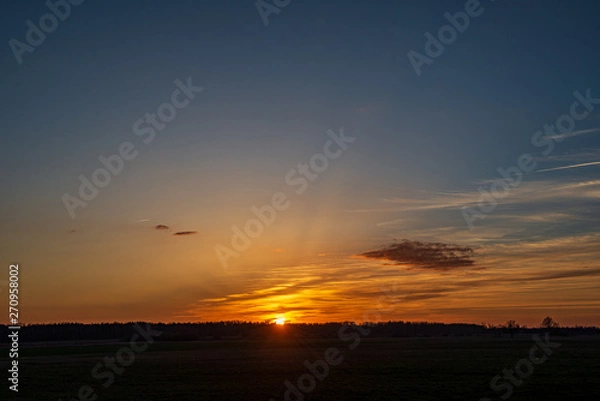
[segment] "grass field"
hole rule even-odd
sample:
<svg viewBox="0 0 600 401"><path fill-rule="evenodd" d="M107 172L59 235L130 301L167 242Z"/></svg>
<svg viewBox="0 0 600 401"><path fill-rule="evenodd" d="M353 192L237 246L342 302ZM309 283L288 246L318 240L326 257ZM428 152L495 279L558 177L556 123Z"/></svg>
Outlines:
<svg viewBox="0 0 600 401"><path fill-rule="evenodd" d="M76 400L78 389L85 384L92 387L100 400L191 400L284 400L285 380L296 383L299 376L308 372L303 363L322 359L326 349L336 346L344 360L338 365L330 367L328 376L316 384L316 388L305 396L305 400L479 400L484 396L495 400L506 391L494 393L490 388L490 381L505 368L514 368L519 359L526 358L534 342L531 338L510 339L506 338L366 338L353 350L348 348L349 343L338 340L287 339L260 341L159 342L137 355L134 362L106 388L102 387L103 380L92 378L91 371L105 356L114 357L121 344L23 348L20 354L19 400ZM544 363L535 366L533 373L515 388L510 400L600 400L600 337L559 338L551 339L562 344Z"/></svg>

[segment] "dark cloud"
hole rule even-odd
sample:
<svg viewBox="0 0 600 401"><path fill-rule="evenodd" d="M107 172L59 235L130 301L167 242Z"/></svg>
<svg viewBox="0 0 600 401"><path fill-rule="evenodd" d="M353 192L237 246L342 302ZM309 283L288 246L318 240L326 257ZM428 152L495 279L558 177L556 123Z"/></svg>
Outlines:
<svg viewBox="0 0 600 401"><path fill-rule="evenodd" d="M196 231L178 231L180 232L176 232L172 235L180 236L196 234L198 232Z"/></svg>
<svg viewBox="0 0 600 401"><path fill-rule="evenodd" d="M379 250L364 252L358 255L368 258L388 260L397 264L401 264L414 265L418 267L441 270L447 270L460 267L471 266L474 264L473 256L474 252L472 248L449 244L439 243L426 243L418 241L404 240L387 246Z"/></svg>
<svg viewBox="0 0 600 401"><path fill-rule="evenodd" d="M160 230L168 230L169 228L168 226L161 224L155 226L155 229Z"/></svg>
<svg viewBox="0 0 600 401"><path fill-rule="evenodd" d="M590 269L589 266L586 266L582 269L577 269L565 270L548 274L529 277L520 277L503 280L506 281L538 281L553 280L571 278L590 276L596 276L600 275L600 268L596 268Z"/></svg>

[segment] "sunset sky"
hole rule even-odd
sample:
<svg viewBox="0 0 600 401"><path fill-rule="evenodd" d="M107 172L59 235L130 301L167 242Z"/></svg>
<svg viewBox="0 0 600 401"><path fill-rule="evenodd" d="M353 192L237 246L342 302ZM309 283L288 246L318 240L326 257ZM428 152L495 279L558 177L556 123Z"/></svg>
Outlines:
<svg viewBox="0 0 600 401"><path fill-rule="evenodd" d="M23 53L21 66L8 43L12 38L24 43L29 19L36 23L48 10L43 1L18 2L0 16L0 29L5 45L0 55L3 131L0 137L0 263L20 265L21 322L180 321L248 320L305 322L387 320L502 323L509 319L536 327L547 314L563 325L600 325L600 13L598 1L560 1L542 2L481 1L482 13L417 76L406 54L411 50L425 54L425 32L435 32L449 21L443 15L465 10L465 1L293 1L264 23L253 1L212 2L158 1L83 2L32 52ZM65 194L79 199L80 175L91 181L94 171L128 142L137 156L123 162L121 172L71 216L64 202ZM250 208L271 204L275 195L289 203L242 252L232 248L233 226L243 230L247 221L257 218ZM479 200L503 179L500 171L521 165L533 166L492 205ZM173 101L186 104L159 130L143 119ZM303 188L299 163L323 163L324 147L337 154ZM565 124L576 121L565 133L544 131L544 125ZM215 247L237 253L222 264ZM7 300L5 276L0 278L2 306ZM187 95L180 88L189 84L203 89ZM474 210L481 215L468 225Z"/></svg>

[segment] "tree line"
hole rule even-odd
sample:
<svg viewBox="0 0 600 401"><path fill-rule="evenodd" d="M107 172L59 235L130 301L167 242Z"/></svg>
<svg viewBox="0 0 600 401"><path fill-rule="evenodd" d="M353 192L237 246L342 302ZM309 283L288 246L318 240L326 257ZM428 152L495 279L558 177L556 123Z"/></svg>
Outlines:
<svg viewBox="0 0 600 401"><path fill-rule="evenodd" d="M280 326L270 323L263 323L240 321L222 321L218 322L188 323L149 323L153 328L162 332L157 341L181 341L247 339L260 339L290 335L305 338L337 338L338 329L344 324L352 324L351 322L333 323L290 323ZM553 335L567 336L586 335L600 335L600 328L579 326L571 327L562 327L551 318L547 316L538 327L529 328L511 320L502 325L478 324L453 324L422 322L393 321L362 324L370 328L369 337L433 337L456 336L479 336L512 337L549 331ZM88 341L128 341L135 332L134 325L139 324L145 326L147 322L137 322L121 323L108 323L87 324L79 323L31 324L22 326L19 333L19 340L25 342ZM0 325L0 342L7 343L10 331L7 325Z"/></svg>

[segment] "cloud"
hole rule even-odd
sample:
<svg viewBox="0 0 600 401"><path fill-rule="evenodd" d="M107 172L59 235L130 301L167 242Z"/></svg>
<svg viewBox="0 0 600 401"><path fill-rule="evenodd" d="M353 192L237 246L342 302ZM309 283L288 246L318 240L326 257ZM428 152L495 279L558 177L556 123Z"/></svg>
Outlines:
<svg viewBox="0 0 600 401"><path fill-rule="evenodd" d="M496 198L497 203L505 205L516 205L535 204L537 208L541 203L558 203L563 204L569 200L597 200L600 180L567 181L563 180L549 180L523 181L519 186L511 188L509 195L503 198ZM476 207L482 199L481 193L477 190L461 192L445 192L429 193L423 192L422 196L411 198L384 198L385 202L393 204L395 208L388 211L402 212L411 211L427 211L460 209L465 206ZM489 185L480 184L485 190L489 191Z"/></svg>
<svg viewBox="0 0 600 401"><path fill-rule="evenodd" d="M563 154L556 154L545 156L539 156L534 159L539 162L554 161L566 161L574 163L581 163L589 161L591 159L596 159L600 157L600 148L583 148L576 151L570 151Z"/></svg>
<svg viewBox="0 0 600 401"><path fill-rule="evenodd" d="M538 173L543 172L547 172L561 170L574 168L585 167L589 166L600 165L600 161L593 161L595 162L590 162L571 165L552 168L549 168L535 171Z"/></svg>
<svg viewBox="0 0 600 401"><path fill-rule="evenodd" d="M197 233L197 231L178 231L172 234L176 236L181 236L192 235ZM166 225L162 224L160 224L153 227L157 230L170 230L170 227Z"/></svg>
<svg viewBox="0 0 600 401"><path fill-rule="evenodd" d="M600 268L593 268L591 269L587 266L581 269L573 269L555 272L548 274L540 275L531 277L521 278L505 279L505 281L541 281L562 279L582 277L592 276L596 276L600 275Z"/></svg>
<svg viewBox="0 0 600 401"><path fill-rule="evenodd" d="M571 137L576 136L582 135L590 133L595 133L600 131L600 127L596 127L596 128L587 129L561 134L543 137L546 138L550 138L556 140L560 140Z"/></svg>
<svg viewBox="0 0 600 401"><path fill-rule="evenodd" d="M400 264L406 264L429 269L444 270L467 266L471 266L475 263L472 258L474 253L473 248L441 243L428 243L404 239L400 242L392 244L376 251L367 251L358 255L366 258L381 259L388 260Z"/></svg>
<svg viewBox="0 0 600 401"><path fill-rule="evenodd" d="M192 235L197 233L197 231L178 231L180 232L175 232L173 235L177 236Z"/></svg>

